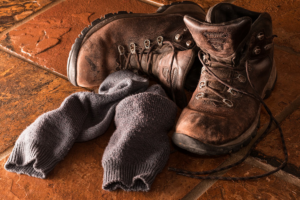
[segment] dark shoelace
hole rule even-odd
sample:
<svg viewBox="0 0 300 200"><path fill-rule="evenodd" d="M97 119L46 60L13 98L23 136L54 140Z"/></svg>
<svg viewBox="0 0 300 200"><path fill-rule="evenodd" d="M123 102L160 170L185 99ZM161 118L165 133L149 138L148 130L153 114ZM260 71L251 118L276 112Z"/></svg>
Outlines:
<svg viewBox="0 0 300 200"><path fill-rule="evenodd" d="M200 50L198 54L199 59L203 65L208 70L209 74L213 76L217 81L230 88L236 91L251 97L259 101L263 105L270 117L269 123L267 129L263 133L254 143L249 150L245 156L238 161L234 163L224 167L216 168L212 170L197 172L188 171L175 168L169 168L170 171L173 171L180 175L198 179L207 180L248 180L260 178L268 176L280 170L286 166L288 159L288 155L286 146L284 138L280 124L277 121L272 114L272 113L261 97L255 89L250 79L248 71L248 61L245 65L246 70L247 78L251 87L255 94L251 94L233 87L229 85L223 81L217 76L213 73L211 69L205 63L202 59ZM214 173L229 169L236 166L240 164L248 158L250 154L260 141L268 134L270 129L273 121L277 127L279 131L282 143L282 146L285 158L281 165L275 169L267 173L255 176L241 177L233 177L213 176L199 176L201 175L205 175Z"/></svg>
<svg viewBox="0 0 300 200"><path fill-rule="evenodd" d="M173 62L176 55L175 45L178 49L179 48L181 47L177 47L176 45L169 41L162 41L161 39L161 43L157 40L150 48L150 41L149 43L149 47L147 50L145 45L140 52L136 52L134 53L138 67L138 71L143 72L143 70L141 64L142 60L142 56L146 53L146 57L147 67L146 66L147 72L145 72L149 75L152 75L152 67L151 63L154 52L154 47L160 46L161 47L164 45L169 45L172 49L173 53L171 59L169 74L170 80L169 78L170 84L170 89L172 92L172 97L174 102L176 100L174 92L172 82L173 84L172 76ZM121 54L120 52L119 59L120 62L118 67L117 70L131 69L130 62L131 56L134 54L130 53L129 52L127 57L125 53ZM125 64L123 65L121 56L124 56L125 60Z"/></svg>

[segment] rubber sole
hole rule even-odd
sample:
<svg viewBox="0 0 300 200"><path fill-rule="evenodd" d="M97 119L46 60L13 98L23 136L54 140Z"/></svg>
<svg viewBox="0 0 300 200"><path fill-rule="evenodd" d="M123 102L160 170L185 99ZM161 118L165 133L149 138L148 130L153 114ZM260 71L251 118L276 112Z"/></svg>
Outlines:
<svg viewBox="0 0 300 200"><path fill-rule="evenodd" d="M70 50L68 59L67 64L67 75L69 80L74 86L78 86L77 81L77 60L80 49L82 44L85 40L87 35L88 38L89 36L95 27L101 23L104 23L106 26L105 22L110 20L113 17L119 19L124 17L124 18L131 14L133 15L137 15L139 14L134 14L131 12L124 11L120 11L117 13L109 13L104 16L104 17L94 20L88 27L84 28L76 39ZM192 4L199 5L193 2L184 1L182 2L174 2L169 5L165 5L158 8L156 13L162 13L172 6L178 5L181 4Z"/></svg>
<svg viewBox="0 0 300 200"><path fill-rule="evenodd" d="M227 154L236 152L245 146L247 146L256 135L260 124L260 108L254 121L247 131L246 131L234 140L224 144L220 145L214 145L202 143L202 142L184 134L175 132L172 137L172 140L175 145L180 148L199 155L211 156L215 156ZM273 89L277 80L276 72L276 68L274 65L273 70L270 74L275 73L275 79L271 75L268 82L269 82L273 82L271 88L266 85L264 93L263 98L266 99L270 96ZM270 81L270 79L274 79L272 80Z"/></svg>

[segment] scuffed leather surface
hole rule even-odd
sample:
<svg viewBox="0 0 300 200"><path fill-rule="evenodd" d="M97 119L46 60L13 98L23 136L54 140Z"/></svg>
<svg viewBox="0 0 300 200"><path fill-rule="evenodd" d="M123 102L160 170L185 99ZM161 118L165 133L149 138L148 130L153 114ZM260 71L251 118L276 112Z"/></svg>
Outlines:
<svg viewBox="0 0 300 200"><path fill-rule="evenodd" d="M141 14L138 16L131 15L133 17L117 19L109 23L95 32L88 38L84 42L79 52L77 64L77 81L79 86L90 87L97 86L111 73L116 69L119 56L118 45L124 46L127 53L129 52L129 44L132 42L136 44L139 51L144 46L144 42L147 38L153 43L155 42L158 36L163 36L164 41L169 41L185 47L185 42L192 39L192 37L188 31L184 34L182 41L178 42L175 42L175 35L181 32L186 27L183 21L183 16L190 13L198 19L203 21L205 16L204 17L201 7L196 7L199 11L199 13L195 13L195 8L190 11L177 14ZM196 5L188 5L194 7Z"/></svg>
<svg viewBox="0 0 300 200"><path fill-rule="evenodd" d="M212 97L216 98L211 92L205 91L208 89L197 87L187 107L183 111L178 121L176 128L177 133L185 134L204 143L220 145L233 140L241 135L250 127L258 113L260 104L259 101L248 96L240 94L235 97L228 92L228 88L216 81L210 86L215 88L226 98L233 102L233 107L228 107L224 104L214 103L208 100L197 100L196 95L200 92L206 93ZM273 65L273 47L267 50L263 49L265 45L272 43L272 24L270 16L266 13L262 13L257 16L250 29L249 34L244 34L246 38L242 41L239 39L233 41L232 49L242 43L250 50L243 53L239 63L239 67L245 67L245 62L249 62L249 76L256 90L262 95L263 90L269 79ZM209 52L214 57L220 61L227 62L231 61L244 45L235 50L234 54L228 57L219 57L225 55L216 54L204 45L202 49L201 37L196 35L202 33L208 25L193 19L191 24L187 24L199 47L206 52ZM212 71L225 82L234 87L249 93L253 93L249 83L242 83L233 78L233 73L228 70L219 70L212 67ZM199 83L212 77L205 71L201 76ZM254 48L259 46L262 50L259 56L253 53ZM265 40L259 40L256 35L262 31L265 36ZM209 26L215 26L214 31L219 32L218 27L225 28L218 24L212 24ZM245 70L240 72L243 76L247 76ZM222 4L214 7L221 9ZM248 11L244 13L245 17L251 11ZM250 14L252 18L256 13L254 12ZM229 19L238 22L238 19ZM235 16L241 17L241 13ZM240 11L237 7L231 10L236 9ZM215 13L212 9L211 13ZM223 5L228 6L228 4Z"/></svg>

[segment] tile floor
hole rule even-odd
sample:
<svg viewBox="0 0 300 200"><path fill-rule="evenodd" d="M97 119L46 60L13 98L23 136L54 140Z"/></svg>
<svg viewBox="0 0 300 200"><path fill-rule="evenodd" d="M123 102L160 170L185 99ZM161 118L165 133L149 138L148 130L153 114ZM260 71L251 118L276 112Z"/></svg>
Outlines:
<svg viewBox="0 0 300 200"><path fill-rule="evenodd" d="M101 157L110 137L115 129L112 123L106 134L94 140L84 143L76 143L64 160L58 164L45 180L34 178L5 171L3 167L19 134L40 115L45 112L57 108L65 97L75 92L87 90L72 86L66 79L66 63L69 51L75 39L82 29L95 19L108 13L112 13L122 10L136 12L155 12L158 7L145 3L149 0L113 0L107 1L91 0L87 1L73 0L19 0L7 1L0 1L0 120L0 199L177 199L300 199L300 173L299 150L300 90L300 48L300 28L299 15L300 1L288 0L229 0L225 1L259 12L269 12L273 18L274 34L279 35L275 40L275 59L278 71L278 80L275 88L270 98L265 101L282 124L290 158L289 163L285 169L271 176L257 180L232 182L222 181L202 181L181 176L167 170L167 167L175 167L198 171L210 169L237 159L240 153L214 158L193 156L173 149L166 168L157 177L150 192L146 193L138 192L124 192L120 190L113 192L102 191L102 182L103 170L101 166ZM256 175L268 171L277 166L283 158L278 132L274 130L258 145L251 158L241 165L223 173L226 176L239 176ZM208 10L209 7L223 0L193 0ZM262 127L268 119L266 112L262 111L261 121ZM159 4L169 4L173 0L151 0Z"/></svg>

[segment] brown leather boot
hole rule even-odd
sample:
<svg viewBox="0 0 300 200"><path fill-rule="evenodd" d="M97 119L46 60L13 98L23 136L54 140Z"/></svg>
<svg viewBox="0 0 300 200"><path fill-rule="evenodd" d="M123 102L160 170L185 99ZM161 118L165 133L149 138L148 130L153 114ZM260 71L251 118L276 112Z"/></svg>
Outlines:
<svg viewBox="0 0 300 200"><path fill-rule="evenodd" d="M176 132L173 136L173 140L176 145L193 153L204 155L217 155L229 153L236 151L250 142L256 134L259 123L261 105L258 99L263 98L270 94L276 79L276 71L275 64L273 60L273 48L272 21L269 13L260 13L249 11L231 4L225 3L220 3L210 9L205 20L209 23L199 21L191 16L185 16L184 21L192 35L197 45L203 51L198 54L199 59L203 63L203 67L198 85L188 105L183 111L176 126Z"/></svg>
<svg viewBox="0 0 300 200"><path fill-rule="evenodd" d="M181 108L185 107L187 103L184 92L184 87L185 79L190 75L187 82L188 88L195 88L199 79L200 69L199 65L193 71L191 68L194 62L196 46L191 35L187 29L183 21L183 16L188 14L204 22L205 14L202 8L198 5L192 2L182 2L160 7L156 13L152 14L134 14L121 11L117 14L107 14L104 18L95 20L90 27L84 29L81 35L76 40L70 52L68 62L68 78L73 85L85 87L98 87L109 74L117 70L124 69L136 69L155 76L163 85L169 94ZM194 73L198 69L199 73ZM192 80L197 80L194 84ZM194 72L188 74L191 70Z"/></svg>

